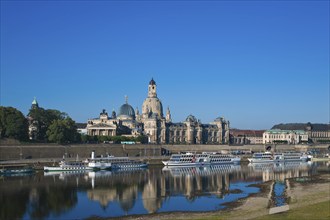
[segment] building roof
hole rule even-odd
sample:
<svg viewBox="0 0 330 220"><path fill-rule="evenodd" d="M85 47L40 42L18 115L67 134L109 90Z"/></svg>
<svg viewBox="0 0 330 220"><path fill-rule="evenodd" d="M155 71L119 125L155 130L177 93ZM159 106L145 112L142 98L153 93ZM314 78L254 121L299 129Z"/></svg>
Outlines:
<svg viewBox="0 0 330 220"><path fill-rule="evenodd" d="M264 132L266 131L264 130L246 130L234 129L230 129L230 134L234 136L240 136L257 137L262 137Z"/></svg>
<svg viewBox="0 0 330 220"><path fill-rule="evenodd" d="M122 105L119 110L118 116L124 115L132 117L134 120L135 118L135 112L132 106L127 103L126 103Z"/></svg>
<svg viewBox="0 0 330 220"><path fill-rule="evenodd" d="M87 123L78 123L74 124L76 125L78 129L83 129L87 127Z"/></svg>
<svg viewBox="0 0 330 220"><path fill-rule="evenodd" d="M292 133L301 134L307 134L307 132L303 130L288 130L274 129L270 129L272 130L268 130L265 132L272 134L288 134Z"/></svg>
<svg viewBox="0 0 330 220"><path fill-rule="evenodd" d="M90 128L115 128L116 126L115 125L111 125L103 123L100 123L92 125L91 124Z"/></svg>
<svg viewBox="0 0 330 220"><path fill-rule="evenodd" d="M285 124L280 124L274 125L271 129L291 130L308 130L309 125L310 126L312 131L330 131L330 126L329 124L311 123L287 123Z"/></svg>

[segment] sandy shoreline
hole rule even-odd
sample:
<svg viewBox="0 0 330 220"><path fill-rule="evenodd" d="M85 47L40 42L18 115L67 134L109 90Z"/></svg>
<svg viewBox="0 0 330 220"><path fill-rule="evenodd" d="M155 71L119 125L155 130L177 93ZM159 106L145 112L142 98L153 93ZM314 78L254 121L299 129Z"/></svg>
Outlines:
<svg viewBox="0 0 330 220"><path fill-rule="evenodd" d="M226 209L217 211L207 212L181 212L161 213L145 215L138 215L114 218L88 218L91 219L129 219L127 220L136 219L142 220L161 219L234 219L254 219L260 217L269 215L270 201L270 194L273 181L269 181L258 185L260 188L260 192L256 194L253 194L248 197L226 205L228 206ZM304 207L308 208L308 206L322 202L330 201L330 173L314 176L313 175L313 180L308 180L300 182L295 179L291 179L287 180L288 187L287 190L288 204L291 210Z"/></svg>

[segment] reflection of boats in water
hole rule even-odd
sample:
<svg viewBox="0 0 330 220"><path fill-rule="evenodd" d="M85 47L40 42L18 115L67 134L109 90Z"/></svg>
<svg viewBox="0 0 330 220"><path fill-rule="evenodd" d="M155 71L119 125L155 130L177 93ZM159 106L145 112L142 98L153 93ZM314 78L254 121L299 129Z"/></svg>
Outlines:
<svg viewBox="0 0 330 220"><path fill-rule="evenodd" d="M309 168L312 164L313 163L309 161L304 162L300 161L287 161L289 162L284 162L278 163L274 162L264 163L250 163L249 162L248 167L250 167L255 171L281 171L297 169L304 169Z"/></svg>
<svg viewBox="0 0 330 220"><path fill-rule="evenodd" d="M189 153L177 154L173 154L170 159L170 160L166 161L162 161L165 166L200 166L209 165L224 164L239 163L241 159L240 157L229 154L225 154L210 152L203 152L202 154L198 154L187 152Z"/></svg>
<svg viewBox="0 0 330 220"><path fill-rule="evenodd" d="M307 161L311 159L312 158L308 155L304 153L296 152L288 152L278 153L274 153L267 151L266 152L260 153L261 152L255 153L253 154L252 158L248 158L249 162L252 163L265 163L274 162L279 163L283 162L300 161Z"/></svg>
<svg viewBox="0 0 330 220"><path fill-rule="evenodd" d="M103 177L108 177L112 175L113 173L112 171L104 170L102 170L100 171L94 172L96 171L90 171L86 173L86 177L91 178L89 179L93 179Z"/></svg>
<svg viewBox="0 0 330 220"><path fill-rule="evenodd" d="M11 176L27 175L33 173L34 171L34 169L32 167L25 164L17 165L18 164L14 164L12 165L1 165L0 170L0 175Z"/></svg>
<svg viewBox="0 0 330 220"><path fill-rule="evenodd" d="M75 177L77 178L82 177L87 173L87 170L74 170L70 171L60 171L44 172L44 177L53 177L55 179L57 178L61 180L65 180L69 178L69 179Z"/></svg>
<svg viewBox="0 0 330 220"><path fill-rule="evenodd" d="M175 176L180 175L197 175L206 176L219 173L226 173L237 172L241 170L241 168L240 164L224 164L220 165L202 166L191 166L187 167L181 166L183 167L167 167L165 166L162 170L162 171L169 172L173 175Z"/></svg>
<svg viewBox="0 0 330 220"><path fill-rule="evenodd" d="M87 170L68 170L66 171L56 171L48 172L44 172L44 176L72 176L84 174L88 172Z"/></svg>

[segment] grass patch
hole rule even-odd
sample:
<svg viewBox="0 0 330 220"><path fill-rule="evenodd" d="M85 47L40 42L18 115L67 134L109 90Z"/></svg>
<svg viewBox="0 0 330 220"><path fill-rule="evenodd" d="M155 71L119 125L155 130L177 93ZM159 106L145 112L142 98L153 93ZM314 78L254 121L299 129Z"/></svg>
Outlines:
<svg viewBox="0 0 330 220"><path fill-rule="evenodd" d="M300 220L305 219L312 220L310 219L317 220L326 220L330 219L330 200L328 201L319 203L308 206L302 207L295 209L287 211L287 212L270 215L260 217L253 219L256 220L294 220L298 219Z"/></svg>

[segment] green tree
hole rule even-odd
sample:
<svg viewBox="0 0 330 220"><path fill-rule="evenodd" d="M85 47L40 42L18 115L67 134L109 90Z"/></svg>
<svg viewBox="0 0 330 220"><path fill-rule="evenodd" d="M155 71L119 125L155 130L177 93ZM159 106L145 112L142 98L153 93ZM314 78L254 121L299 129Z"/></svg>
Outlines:
<svg viewBox="0 0 330 220"><path fill-rule="evenodd" d="M77 128L74 121L69 117L66 117L68 118L54 120L48 128L46 134L50 142L55 142L59 144L65 144L75 142L79 142L80 140L80 135L77 131Z"/></svg>
<svg viewBox="0 0 330 220"><path fill-rule="evenodd" d="M22 113L18 110L12 107L6 107L0 106L0 137L2 138L6 137L7 138L13 138L19 140L28 140L28 124L27 120Z"/></svg>
<svg viewBox="0 0 330 220"><path fill-rule="evenodd" d="M59 110L49 109L45 110L45 109L39 107L37 108L31 108L28 114L29 117L34 126L36 127L34 136L36 141L47 141L47 136L46 132L47 132L49 126L56 120L62 120L66 118L68 114L58 111Z"/></svg>
<svg viewBox="0 0 330 220"><path fill-rule="evenodd" d="M148 143L148 137L144 135L141 135L135 138L136 143L137 142L144 143Z"/></svg>

